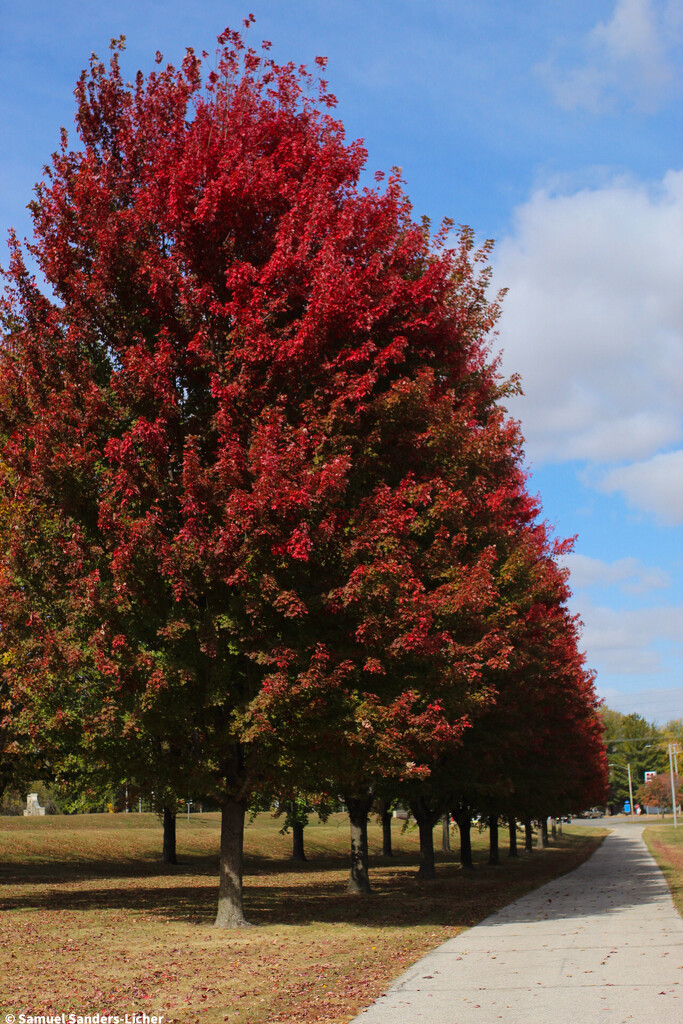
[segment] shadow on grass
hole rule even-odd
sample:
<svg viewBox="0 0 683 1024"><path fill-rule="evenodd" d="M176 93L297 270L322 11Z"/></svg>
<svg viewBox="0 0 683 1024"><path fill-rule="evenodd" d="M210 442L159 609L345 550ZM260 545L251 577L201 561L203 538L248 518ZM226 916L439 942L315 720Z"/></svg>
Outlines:
<svg viewBox="0 0 683 1024"><path fill-rule="evenodd" d="M125 879L132 878L202 876L217 877L219 866L218 855L191 854L180 856L177 865L163 864L158 857L145 859L141 857L124 861L119 858L91 860L41 860L37 858L30 862L6 860L0 861L0 895L4 885L36 885L65 882L85 882L102 878ZM344 870L348 868L348 855L328 854L310 857L304 862L284 857L245 856L244 878L271 875L314 875L321 872ZM418 862L416 853L407 853L391 858L376 857L373 862L378 865L417 867Z"/></svg>
<svg viewBox="0 0 683 1024"><path fill-rule="evenodd" d="M260 859L250 859L245 870L245 912L253 925L350 924L373 928L412 927L418 924L468 927L526 891L578 866L589 853L588 845L570 843L548 855L527 855L491 868L482 853L475 872L463 872L452 856L438 857L438 878L430 882L416 881L417 855L409 854L376 860L371 869L373 894L367 897L346 893L347 858L327 856L301 865L286 861L276 864ZM178 923L211 925L215 915L217 891L217 860L211 858L188 863L175 868L156 865L138 865L136 870L120 864L83 865L81 872L52 871L27 879L25 871L13 879L24 890L15 895L6 890L0 904L3 910L126 910ZM106 876L113 881L131 879L139 884L101 887L92 884Z"/></svg>

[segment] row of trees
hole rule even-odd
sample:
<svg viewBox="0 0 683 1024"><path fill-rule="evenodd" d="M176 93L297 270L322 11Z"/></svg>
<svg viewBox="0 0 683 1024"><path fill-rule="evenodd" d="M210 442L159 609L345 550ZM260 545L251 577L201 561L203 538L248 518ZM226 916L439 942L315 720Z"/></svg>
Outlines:
<svg viewBox="0 0 683 1024"><path fill-rule="evenodd" d="M109 68L94 58L76 87L79 150L71 150L65 133L31 205L35 235L28 248L49 288L40 289L12 238L0 355L0 641L2 648L2 770L7 778L24 768L93 786L130 779L172 811L177 794L213 799L222 809L218 925L242 924L241 855L245 808L251 800L314 793L342 796L351 820L351 888L368 890L366 822L373 800L403 799L418 819L427 874L433 823L447 810L468 823L473 812L528 819L599 801L606 781L604 751L591 674L584 668L559 557L569 546L552 540L526 487L520 430L502 405L518 384L501 379L489 349L501 298L488 299L490 242L477 250L471 230L415 223L397 172L369 189L359 185L366 155L360 142L347 143L325 82L246 48L240 34L225 30L210 74L191 50L183 62L124 83L115 42Z"/></svg>

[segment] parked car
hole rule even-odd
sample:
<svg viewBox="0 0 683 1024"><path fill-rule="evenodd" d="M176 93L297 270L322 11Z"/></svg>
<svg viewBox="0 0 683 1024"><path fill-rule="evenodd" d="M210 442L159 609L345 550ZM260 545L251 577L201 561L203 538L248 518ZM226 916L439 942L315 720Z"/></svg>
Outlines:
<svg viewBox="0 0 683 1024"><path fill-rule="evenodd" d="M599 807L594 807L584 812L580 815L585 818L592 818L590 819L600 818L604 817L604 813Z"/></svg>

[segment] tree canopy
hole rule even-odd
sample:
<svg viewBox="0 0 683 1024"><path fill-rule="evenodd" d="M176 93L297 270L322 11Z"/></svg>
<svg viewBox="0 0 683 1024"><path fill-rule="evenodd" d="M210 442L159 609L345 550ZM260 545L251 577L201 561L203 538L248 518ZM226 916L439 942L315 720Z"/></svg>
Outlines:
<svg viewBox="0 0 683 1024"><path fill-rule="evenodd" d="M241 839L246 801L258 787L312 788L313 780L357 803L361 823L378 780L410 781L426 777L509 685L538 688L537 698L571 732L558 778L598 741L591 679L583 671L561 586L546 601L542 628L555 631L537 660L532 652L536 608L516 572L540 510L526 491L520 431L502 405L517 384L502 380L489 350L500 300L488 298L490 242L477 250L472 230L416 224L397 172L368 189L359 185L366 155L360 142L347 142L325 82L246 47L239 33L225 30L213 71L190 49L183 62L124 83L116 42L108 68L95 57L76 88L79 148L72 150L66 132L31 206L35 235L28 248L50 288L47 295L30 276L18 240L12 242L0 353L0 523L12 519L0 560L0 615L6 684L31 736L43 736L61 772L78 760L181 793L210 795L223 807L219 924L242 924ZM547 737L538 739L537 757L546 756Z"/></svg>

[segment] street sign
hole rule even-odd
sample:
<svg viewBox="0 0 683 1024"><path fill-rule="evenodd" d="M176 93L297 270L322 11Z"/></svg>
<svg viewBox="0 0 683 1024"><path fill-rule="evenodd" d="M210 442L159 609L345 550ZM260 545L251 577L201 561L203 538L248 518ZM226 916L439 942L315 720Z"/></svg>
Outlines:
<svg viewBox="0 0 683 1024"><path fill-rule="evenodd" d="M631 807L629 801L624 802L624 813L630 813Z"/></svg>
<svg viewBox="0 0 683 1024"><path fill-rule="evenodd" d="M657 776L657 772L653 771L647 771L644 773L645 783L646 784L653 780Z"/></svg>

